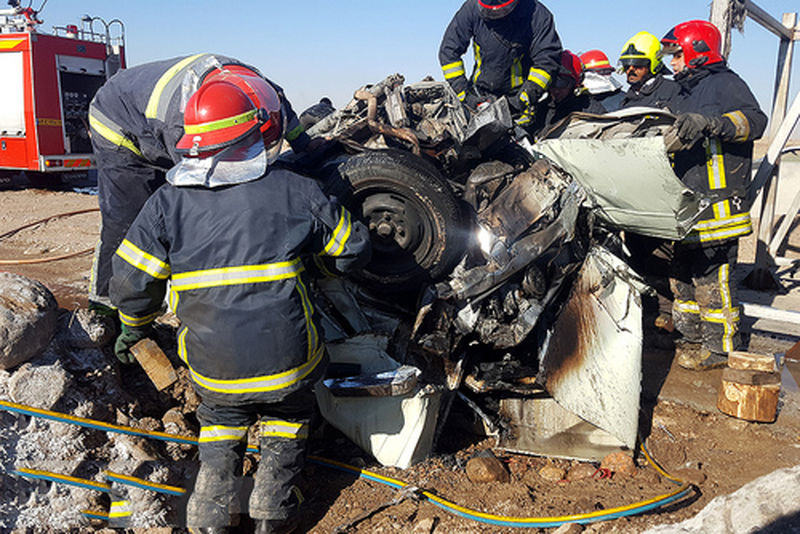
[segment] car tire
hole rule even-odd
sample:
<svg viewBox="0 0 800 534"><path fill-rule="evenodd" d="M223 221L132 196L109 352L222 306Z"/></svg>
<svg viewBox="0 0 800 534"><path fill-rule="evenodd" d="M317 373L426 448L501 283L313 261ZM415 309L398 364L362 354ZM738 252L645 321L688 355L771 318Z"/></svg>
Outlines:
<svg viewBox="0 0 800 534"><path fill-rule="evenodd" d="M336 167L325 188L327 193L338 197L343 204L369 227L373 249L372 260L356 277L373 289L389 293L417 291L426 283L438 281L448 274L463 256L466 246L463 211L460 203L453 194L448 184L435 167L418 156L398 150L379 150L360 153L349 157Z"/></svg>

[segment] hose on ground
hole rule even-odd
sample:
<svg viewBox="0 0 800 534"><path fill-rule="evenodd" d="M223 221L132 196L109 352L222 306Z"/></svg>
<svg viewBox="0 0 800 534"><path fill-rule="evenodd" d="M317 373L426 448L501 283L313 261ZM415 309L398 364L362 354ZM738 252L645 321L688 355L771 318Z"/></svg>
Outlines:
<svg viewBox="0 0 800 534"><path fill-rule="evenodd" d="M663 476L680 487L672 491L650 499L622 506L588 513L546 517L517 517L496 515L470 509L437 496L427 490L415 490L418 496L436 506L456 515L483 523L499 526L534 528L551 528L570 523L582 524L636 515L664 506L687 496L693 489L692 485L669 474L652 459L643 442L641 448L646 460ZM90 428L175 442L197 444L197 438L153 431L148 431L65 414L0 400L0 409L12 412ZM399 480L346 464L317 456L309 456L310 462L352 474L402 491L412 489L411 485ZM257 452L257 448L248 445L248 452Z"/></svg>
<svg viewBox="0 0 800 534"><path fill-rule="evenodd" d="M39 258L0 260L0 265L26 265L58 261L86 254L93 251L93 247L82 251L55 256ZM99 211L99 208L89 208L87 209L77 210L54 215L29 223L6 232L0 235L0 240L7 237L15 234L20 231L49 221L55 219L82 214Z"/></svg>

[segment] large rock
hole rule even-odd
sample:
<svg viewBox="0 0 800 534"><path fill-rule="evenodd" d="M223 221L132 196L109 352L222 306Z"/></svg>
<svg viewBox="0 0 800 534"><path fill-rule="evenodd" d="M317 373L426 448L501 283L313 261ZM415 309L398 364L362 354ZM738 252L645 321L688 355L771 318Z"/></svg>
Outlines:
<svg viewBox="0 0 800 534"><path fill-rule="evenodd" d="M749 533L754 532L774 534L786 534L800 531L798 520L800 516L800 464L791 468L778 470L754 480L730 495L716 497L694 517L677 524L659 526L646 531L646 534L694 534L717 533Z"/></svg>
<svg viewBox="0 0 800 534"><path fill-rule="evenodd" d="M0 369L8 369L35 358L45 350L55 333L57 321L57 303L51 292L39 282L11 273L0 273Z"/></svg>

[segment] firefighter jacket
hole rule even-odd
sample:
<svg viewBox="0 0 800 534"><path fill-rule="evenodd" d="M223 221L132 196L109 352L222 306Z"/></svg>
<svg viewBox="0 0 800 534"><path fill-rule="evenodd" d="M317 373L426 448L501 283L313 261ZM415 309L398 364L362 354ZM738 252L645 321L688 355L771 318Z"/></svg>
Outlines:
<svg viewBox="0 0 800 534"><path fill-rule="evenodd" d="M753 141L762 136L768 120L745 82L724 63L720 62L695 69L687 69L684 76L677 76L683 90L676 104L678 114L692 112L712 117L722 117L731 124L725 135L702 138L689 149L675 154L674 169L677 175L689 188L710 196L713 202L705 211L691 232L683 241L688 244L717 244L749 234L752 230L749 208L744 201L751 176Z"/></svg>
<svg viewBox="0 0 800 534"><path fill-rule="evenodd" d="M167 170L180 160L180 156L175 150L175 145L183 134L183 114L186 103L199 86L205 76L216 68L221 68L225 65L243 65L256 72L258 70L234 59L212 54L199 54L192 56L158 61L120 70L99 89L90 106L89 120L93 134L97 135L114 145L132 152L150 165ZM302 151L309 140L301 127L296 115L280 87L270 82L282 99L284 123L284 136L295 151Z"/></svg>
<svg viewBox="0 0 800 534"><path fill-rule="evenodd" d="M256 402L278 402L291 393L316 382L327 363L303 266L309 254L329 257L340 271L356 268L369 259L368 230L335 201L325 196L315 181L284 169L270 169L261 177L244 183L215 187L163 185L145 204L113 258L114 274L109 288L112 301L118 308L122 323L131 327L142 327L153 321L160 309L169 283L169 303L182 323L177 335L178 355L187 365L199 394L211 402L227 405Z"/></svg>
<svg viewBox="0 0 800 534"><path fill-rule="evenodd" d="M555 28L553 17L546 7L536 0L522 0L508 16L497 20L486 20L481 17L476 0L467 0L457 12L445 32L439 51L439 59L445 77L463 102L471 83L481 92L496 96L513 95L519 90L526 79L536 84L544 91L560 66L561 43ZM469 45L472 40L475 63L473 72L468 82L462 57Z"/></svg>
<svg viewBox="0 0 800 534"><path fill-rule="evenodd" d="M622 108L639 107L650 107L674 111L676 102L681 91L681 86L676 82L670 79L666 78L661 74L657 74L642 82L632 84L622 100Z"/></svg>

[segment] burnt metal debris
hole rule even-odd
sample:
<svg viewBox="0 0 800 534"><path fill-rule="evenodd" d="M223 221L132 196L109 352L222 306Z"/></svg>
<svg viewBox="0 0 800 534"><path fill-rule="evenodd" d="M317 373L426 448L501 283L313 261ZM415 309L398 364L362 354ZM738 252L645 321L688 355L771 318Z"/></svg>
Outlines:
<svg viewBox="0 0 800 534"><path fill-rule="evenodd" d="M707 201L685 188L670 170L663 138L674 117L656 109L641 109L600 116L575 113L535 143L513 124L506 99L500 98L470 116L447 83L428 80L405 86L403 76L397 74L356 91L354 100L316 123L308 133L339 141L343 150L321 167L329 191L339 195L354 213L369 221L378 257L357 280L340 282L353 298L347 304L338 299L339 313L325 313L326 338L344 340L353 335L379 332L387 340L379 348L383 364L362 373L397 373L402 364L422 371L414 388L396 396L396 406L382 410L399 418L393 431L402 435L411 419L424 428L411 449L387 455L381 448L392 438L385 419L369 434L362 423L370 408L354 409L352 402L375 403L377 398L348 399L349 410L363 421L337 417L334 423L382 462L403 466L429 453L455 399L461 395L506 449L541 454L597 460L611 450L634 450L637 435L641 365L642 311L640 294L648 289L626 263L617 230L626 228L657 237L680 238ZM339 324L348 307L358 308L368 319L365 324ZM436 414L403 411L404 401L431 397L420 410L439 410ZM330 416L337 391L323 388L324 403ZM634 191L608 191L613 176L621 181L611 189L631 186ZM339 351L332 361L348 364L347 351ZM401 177L416 173L427 178L408 181ZM441 207L455 201L458 214ZM360 365L371 358L362 351ZM532 424L532 413L544 420ZM387 328L386 316L397 319Z"/></svg>

